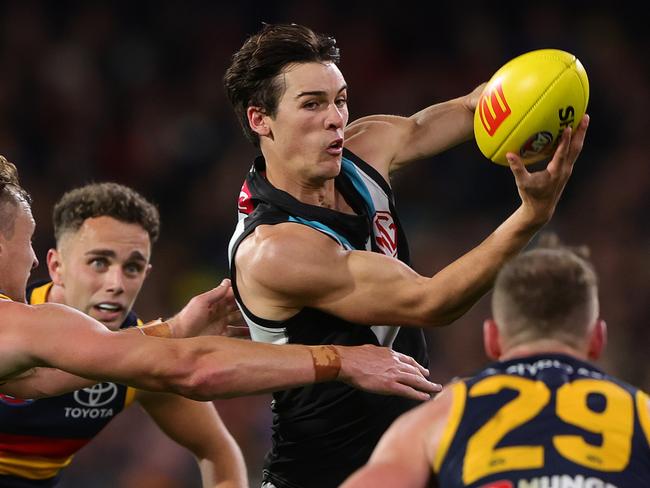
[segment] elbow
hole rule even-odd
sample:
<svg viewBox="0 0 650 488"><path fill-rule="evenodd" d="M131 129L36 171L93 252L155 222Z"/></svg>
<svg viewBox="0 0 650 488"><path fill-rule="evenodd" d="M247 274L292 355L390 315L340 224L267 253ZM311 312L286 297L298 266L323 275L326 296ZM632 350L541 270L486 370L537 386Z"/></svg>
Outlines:
<svg viewBox="0 0 650 488"><path fill-rule="evenodd" d="M411 311L410 316L409 325L420 327L443 327L451 324L463 315L469 308L460 303L456 300L444 293L438 293L434 296L423 288L421 296L412 296L412 302L405 308Z"/></svg>

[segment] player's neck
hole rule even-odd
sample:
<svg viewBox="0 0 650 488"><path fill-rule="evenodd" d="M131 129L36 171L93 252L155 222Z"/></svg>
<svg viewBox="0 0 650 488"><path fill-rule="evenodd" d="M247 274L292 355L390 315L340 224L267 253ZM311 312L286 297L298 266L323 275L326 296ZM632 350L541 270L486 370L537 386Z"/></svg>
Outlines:
<svg viewBox="0 0 650 488"><path fill-rule="evenodd" d="M528 356L548 354L561 354L571 356L584 361L589 360L586 353L566 344L556 341L548 340L514 346L509 348L499 357L499 361L505 361L524 357Z"/></svg>
<svg viewBox="0 0 650 488"><path fill-rule="evenodd" d="M275 167L271 167L267 166L266 175L267 180L276 188L288 193L301 202L307 204L335 210L346 213L354 213L343 197L336 189L334 179L303 179Z"/></svg>

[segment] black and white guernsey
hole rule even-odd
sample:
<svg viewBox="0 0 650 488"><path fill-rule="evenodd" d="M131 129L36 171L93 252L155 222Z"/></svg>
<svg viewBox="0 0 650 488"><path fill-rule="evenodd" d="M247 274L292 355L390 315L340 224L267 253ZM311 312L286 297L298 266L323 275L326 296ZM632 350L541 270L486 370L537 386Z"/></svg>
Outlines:
<svg viewBox="0 0 650 488"><path fill-rule="evenodd" d="M391 188L376 170L348 150L344 149L341 172L335 179L335 187L354 211L354 215L302 203L287 193L272 186L265 177L265 162L262 156L256 159L244 183L239 198L239 221L229 245L231 277L236 297L249 327L253 340L276 344L295 343L311 345L326 344L353 345L371 344L387 346L413 357L425 367L428 363L427 351L423 333L418 329L370 324L356 324L312 308L305 308L286 321L269 320L255 315L246 307L237 291L235 257L239 245L257 226L291 222L308 226L328 236L346 250L363 250L387 254L409 264L408 245L396 215ZM360 391L342 383L331 382L274 393L273 447L267 456L264 473L265 481L279 488L307 487L312 488L337 486L351 473L366 462L380 437L397 416L415 406L417 402L393 396L376 395Z"/></svg>

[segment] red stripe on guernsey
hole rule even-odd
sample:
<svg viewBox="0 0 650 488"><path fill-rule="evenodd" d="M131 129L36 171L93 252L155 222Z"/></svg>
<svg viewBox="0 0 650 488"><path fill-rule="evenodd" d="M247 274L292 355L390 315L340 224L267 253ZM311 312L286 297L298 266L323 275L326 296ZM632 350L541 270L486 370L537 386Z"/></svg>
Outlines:
<svg viewBox="0 0 650 488"><path fill-rule="evenodd" d="M246 215L250 214L254 210L253 203L251 199L251 193L248 187L247 181L245 180L240 192L238 199L238 210Z"/></svg>
<svg viewBox="0 0 650 488"><path fill-rule="evenodd" d="M74 455L80 449L88 443L90 439L65 439L20 435L0 433L0 458L4 455L23 455L58 458Z"/></svg>

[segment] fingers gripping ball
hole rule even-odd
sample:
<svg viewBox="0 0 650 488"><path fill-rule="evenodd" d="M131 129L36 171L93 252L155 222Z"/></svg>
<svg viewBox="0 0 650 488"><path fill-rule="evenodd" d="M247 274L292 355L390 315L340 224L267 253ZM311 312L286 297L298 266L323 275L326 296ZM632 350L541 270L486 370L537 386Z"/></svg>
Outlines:
<svg viewBox="0 0 650 488"><path fill-rule="evenodd" d="M526 53L511 60L499 69L489 81L479 99L474 116L474 134L479 148L486 157L498 164L507 165L506 154L512 152L520 155L525 164L531 164L551 156L558 143L564 128L570 126L575 129L585 113L589 97L589 84L585 69L575 56L567 52L554 49L543 49Z"/></svg>

